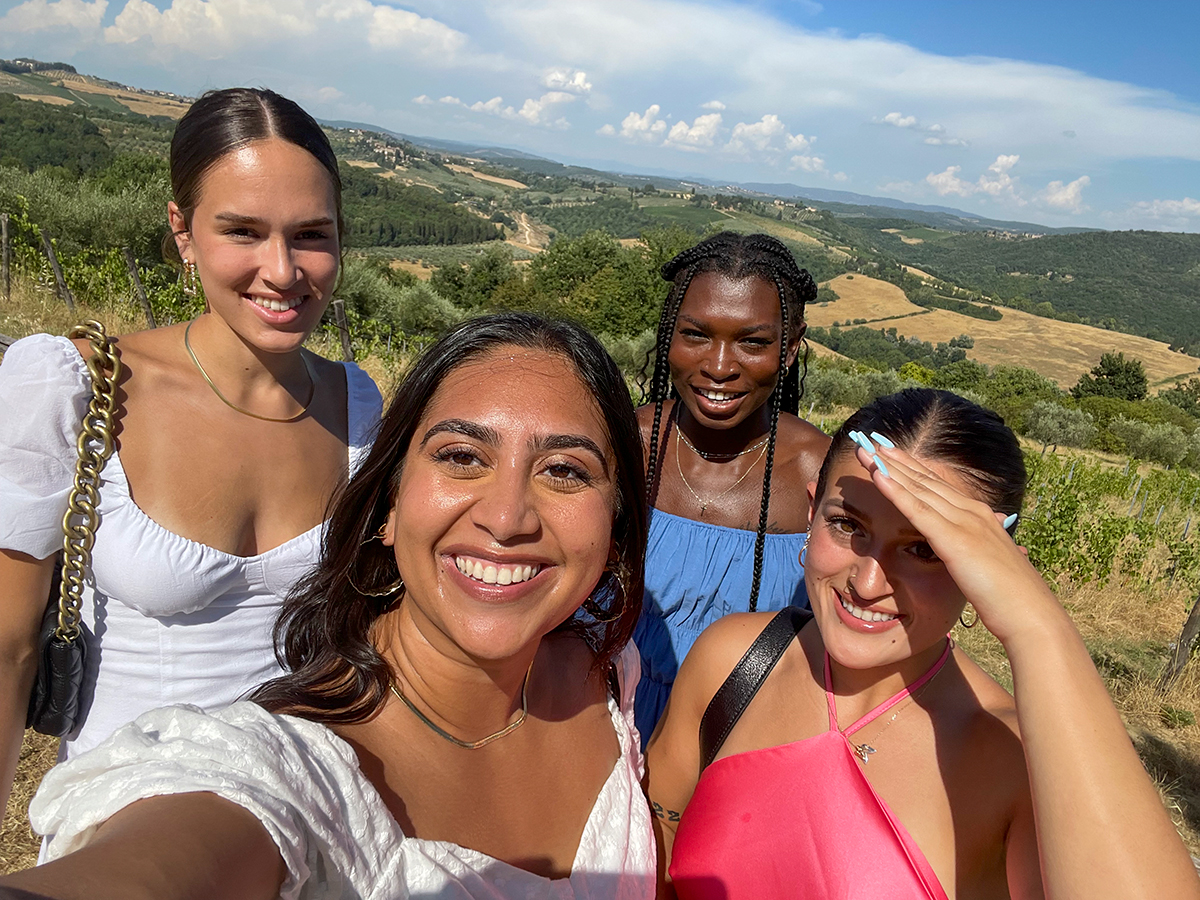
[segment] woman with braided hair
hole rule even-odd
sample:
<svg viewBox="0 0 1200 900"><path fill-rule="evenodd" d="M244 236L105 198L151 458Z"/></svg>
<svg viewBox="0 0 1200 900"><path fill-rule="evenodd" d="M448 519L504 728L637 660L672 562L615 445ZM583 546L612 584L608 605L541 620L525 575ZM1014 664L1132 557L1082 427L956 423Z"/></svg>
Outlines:
<svg viewBox="0 0 1200 900"><path fill-rule="evenodd" d="M816 285L781 242L767 235L720 232L678 255L663 267L662 276L673 283L660 317L651 382L638 415L647 452L647 479L652 516L647 553L645 607L634 637L643 659L636 704L638 730L647 741L665 708L679 666L701 630L732 611L778 610L790 604L806 605L799 555L807 536L808 506L805 484L814 479L830 440L796 415L802 390L800 351L805 328L804 306L816 296Z"/></svg>

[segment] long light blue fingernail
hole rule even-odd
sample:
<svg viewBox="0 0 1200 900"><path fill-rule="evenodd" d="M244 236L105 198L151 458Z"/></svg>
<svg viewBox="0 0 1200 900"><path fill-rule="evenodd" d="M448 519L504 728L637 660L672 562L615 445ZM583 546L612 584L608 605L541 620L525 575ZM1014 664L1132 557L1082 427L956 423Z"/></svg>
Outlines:
<svg viewBox="0 0 1200 900"><path fill-rule="evenodd" d="M857 431L852 431L849 436L869 454L874 455L876 452L876 448L866 436Z"/></svg>
<svg viewBox="0 0 1200 900"><path fill-rule="evenodd" d="M890 449L894 449L895 445L891 440L877 432L872 431L870 436L875 442L882 446Z"/></svg>
<svg viewBox="0 0 1200 900"><path fill-rule="evenodd" d="M887 468L877 455L873 455L872 459L881 474L885 477L890 478L890 474Z"/></svg>
<svg viewBox="0 0 1200 900"><path fill-rule="evenodd" d="M1012 513L1005 518L1002 523L1002 527L1007 530L1018 520L1018 513Z"/></svg>

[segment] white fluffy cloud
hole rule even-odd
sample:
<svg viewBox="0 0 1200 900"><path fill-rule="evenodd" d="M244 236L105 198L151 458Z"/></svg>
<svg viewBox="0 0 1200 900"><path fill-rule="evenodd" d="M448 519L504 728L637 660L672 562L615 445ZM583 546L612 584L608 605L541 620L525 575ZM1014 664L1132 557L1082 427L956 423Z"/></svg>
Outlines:
<svg viewBox="0 0 1200 900"><path fill-rule="evenodd" d="M882 122L900 128L914 128L917 124L917 118L911 115L905 116L898 112L891 112L882 117Z"/></svg>
<svg viewBox="0 0 1200 900"><path fill-rule="evenodd" d="M468 104L457 97L450 95L441 97L438 102L448 105L461 107L472 112L495 116L531 125L558 128L566 128L570 125L565 118L555 115L557 108L576 99L575 95L569 93L551 91L538 98L526 99L520 109L505 104L502 96L496 96L486 101L478 101ZM413 101L423 106L429 99L423 95Z"/></svg>
<svg viewBox="0 0 1200 900"><path fill-rule="evenodd" d="M726 109L726 104L718 100L712 100L705 103L701 104L701 108L713 110L722 111Z"/></svg>
<svg viewBox="0 0 1200 900"><path fill-rule="evenodd" d="M250 48L302 38L315 38L329 33L331 29L346 31L375 51L401 50L445 62L466 44L465 35L432 18L367 0L174 0L162 10L146 0L126 0L120 11L102 33L104 42L120 45L145 41L158 51L181 51L214 59ZM31 0L11 12L15 13L34 4L44 4L44 0ZM60 0L56 5L79 4L79 0Z"/></svg>
<svg viewBox="0 0 1200 900"><path fill-rule="evenodd" d="M546 87L555 91L566 91L577 94L589 94L593 87L585 72L579 70L561 69L551 69L544 77L542 83Z"/></svg>
<svg viewBox="0 0 1200 900"><path fill-rule="evenodd" d="M966 197L970 196L976 192L976 186L957 177L961 166L948 166L943 172L927 174L925 181L941 196L956 195Z"/></svg>
<svg viewBox="0 0 1200 900"><path fill-rule="evenodd" d="M1039 197L1046 205L1056 209L1074 213L1081 213L1085 208L1082 199L1082 189L1090 184L1090 177L1085 175L1065 184L1061 181L1051 181Z"/></svg>
<svg viewBox="0 0 1200 900"><path fill-rule="evenodd" d="M1020 160L1020 154L1000 154L974 182L960 178L961 166L949 166L944 171L927 175L925 181L940 196L954 195L964 197L981 195L1023 207L1032 201L1056 211L1078 213L1088 209L1083 203L1082 190L1090 184L1090 176L1083 175L1068 183L1052 180L1045 189L1032 195L1022 185L1019 178L1011 173Z"/></svg>
<svg viewBox="0 0 1200 900"><path fill-rule="evenodd" d="M791 158L791 163L790 168L794 170L799 170L810 173L823 173L827 172L824 160L821 157L809 155L796 155Z"/></svg>
<svg viewBox="0 0 1200 900"><path fill-rule="evenodd" d="M565 128L569 124L565 118L556 115L556 111L560 106L573 102L576 98L574 94L563 91L551 91L536 99L530 98L525 100L520 110L517 111L517 116L532 125L551 125L555 127Z"/></svg>
<svg viewBox="0 0 1200 900"><path fill-rule="evenodd" d="M667 130L667 122L659 116L662 108L657 104L652 104L642 116L632 111L622 120L620 130L621 136L631 140L655 142L664 136Z"/></svg>
<svg viewBox="0 0 1200 900"><path fill-rule="evenodd" d="M713 146L719 132L723 116L718 112L698 116L690 126L684 121L676 122L669 130L665 140L665 144L685 149L695 149Z"/></svg>
<svg viewBox="0 0 1200 900"><path fill-rule="evenodd" d="M996 198L1002 197L1021 205L1028 201L1018 192L1019 179L1009 174L1020 158L1019 154L1001 154L974 183L958 177L962 166L949 166L944 171L927 175L925 181L941 196L955 195L965 197L981 194Z"/></svg>
<svg viewBox="0 0 1200 900"><path fill-rule="evenodd" d="M776 114L765 114L759 121L751 123L739 122L734 126L728 149L740 152L752 149L761 152L766 150L775 138L787 135L786 127Z"/></svg>
<svg viewBox="0 0 1200 900"><path fill-rule="evenodd" d="M1135 204L1135 208L1141 212L1153 218L1159 218L1163 217L1176 218L1200 217L1200 201L1189 197L1185 197L1180 200L1167 200L1157 199L1150 201L1141 201Z"/></svg>
<svg viewBox="0 0 1200 900"><path fill-rule="evenodd" d="M99 28L108 5L107 0L96 0L89 2L82 0L28 0L13 7L0 21L0 30L12 33L30 33L65 30L94 31Z"/></svg>
<svg viewBox="0 0 1200 900"><path fill-rule="evenodd" d="M415 104L425 106L430 106L434 104L433 100L425 94L422 94L413 98L412 102Z"/></svg>

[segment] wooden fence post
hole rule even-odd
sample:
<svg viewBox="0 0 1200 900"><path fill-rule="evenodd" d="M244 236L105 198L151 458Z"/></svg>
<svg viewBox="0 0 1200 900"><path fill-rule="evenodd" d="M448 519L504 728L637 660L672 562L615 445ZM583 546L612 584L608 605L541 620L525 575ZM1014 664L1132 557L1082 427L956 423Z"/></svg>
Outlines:
<svg viewBox="0 0 1200 900"><path fill-rule="evenodd" d="M58 296L66 303L68 310L74 312L76 308L74 298L67 284L52 244L45 231L41 230L41 237L45 252L51 264L56 282Z"/></svg>
<svg viewBox="0 0 1200 900"><path fill-rule="evenodd" d="M351 343L347 319L346 317L343 300L339 299L334 299L332 304L334 309L335 317L335 321L340 334L343 352L343 360L350 362L354 362L354 355Z"/></svg>
<svg viewBox="0 0 1200 900"><path fill-rule="evenodd" d="M0 213L0 282L2 282L4 300L10 299L11 290L10 277L10 260L9 217L9 213Z"/></svg>
<svg viewBox="0 0 1200 900"><path fill-rule="evenodd" d="M128 247L123 247L123 252L132 285L146 316L150 328L157 328L153 311L147 297L142 284L134 255Z"/></svg>
<svg viewBox="0 0 1200 900"><path fill-rule="evenodd" d="M1196 598L1175 645L1174 652L1158 681L1157 688L1162 694L1168 691L1181 674L1191 657L1193 646L1200 637L1200 598Z"/></svg>

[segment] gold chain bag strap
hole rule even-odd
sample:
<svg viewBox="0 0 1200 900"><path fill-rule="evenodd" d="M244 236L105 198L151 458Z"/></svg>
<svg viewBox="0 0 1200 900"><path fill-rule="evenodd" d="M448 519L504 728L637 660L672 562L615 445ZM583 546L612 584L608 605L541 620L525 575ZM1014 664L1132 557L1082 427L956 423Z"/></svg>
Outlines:
<svg viewBox="0 0 1200 900"><path fill-rule="evenodd" d="M77 461L74 481L62 525L64 536L61 566L52 585L39 637L37 676L30 699L26 727L48 735L61 737L72 732L79 723L87 641L81 617L81 594L90 566L98 519L100 473L114 449L113 427L117 408L116 391L123 369L116 347L111 344L100 322L88 321L71 329L70 338L88 338L94 353L87 362L93 392L77 440Z"/></svg>

